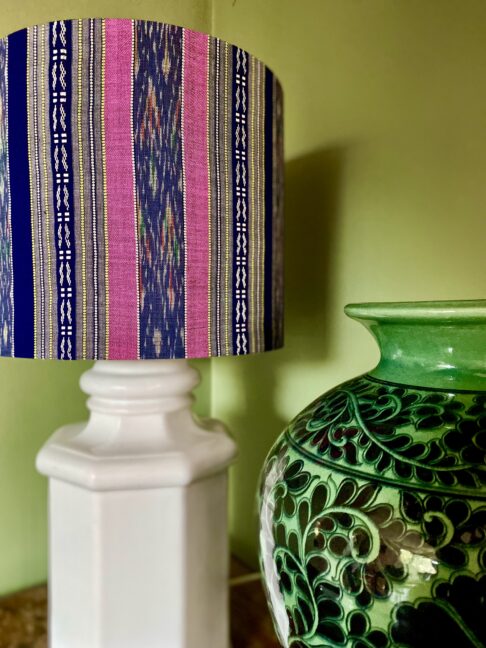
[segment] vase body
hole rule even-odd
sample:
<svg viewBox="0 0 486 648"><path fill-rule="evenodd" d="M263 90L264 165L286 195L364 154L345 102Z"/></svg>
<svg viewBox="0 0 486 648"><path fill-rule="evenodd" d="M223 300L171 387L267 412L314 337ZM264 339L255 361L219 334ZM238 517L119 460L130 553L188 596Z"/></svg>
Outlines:
<svg viewBox="0 0 486 648"><path fill-rule="evenodd" d="M263 469L260 492L260 548L267 595L279 641L284 646L303 647L390 648L471 647L486 646L486 302L439 302L410 304L355 305L347 308L347 314L368 326L381 348L381 362L372 372L346 382L317 399L291 422L271 451Z"/></svg>

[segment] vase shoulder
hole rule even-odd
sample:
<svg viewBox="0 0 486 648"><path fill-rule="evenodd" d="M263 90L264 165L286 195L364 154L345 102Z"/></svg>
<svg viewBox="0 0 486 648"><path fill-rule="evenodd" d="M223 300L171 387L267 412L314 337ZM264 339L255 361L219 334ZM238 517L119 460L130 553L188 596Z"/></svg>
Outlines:
<svg viewBox="0 0 486 648"><path fill-rule="evenodd" d="M317 399L292 421L286 431L285 436L296 452L316 463L329 466L334 470L400 486L464 496L486 499L486 392L418 387L387 381L366 374L342 384Z"/></svg>

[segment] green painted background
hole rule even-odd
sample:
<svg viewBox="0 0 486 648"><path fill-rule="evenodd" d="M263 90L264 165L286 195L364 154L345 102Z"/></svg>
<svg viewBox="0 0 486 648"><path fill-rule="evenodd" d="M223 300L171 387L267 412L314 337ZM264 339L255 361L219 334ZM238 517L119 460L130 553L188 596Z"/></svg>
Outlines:
<svg viewBox="0 0 486 648"><path fill-rule="evenodd" d="M268 449L285 422L318 394L344 379L369 368L378 359L374 344L363 329L342 316L343 305L348 301L485 297L486 291L486 80L486 2L480 0L179 0L47 0L1 0L0 33L57 17L106 16L152 18L205 30L243 46L267 61L283 81L286 104L286 349L263 356L197 363L206 378L198 400L198 411L223 417L239 441L241 453L231 481L231 525L234 548L241 556L254 563L257 537L254 495L259 468ZM33 468L36 451L56 426L84 416L84 402L75 385L84 366L58 363L0 360L0 593L43 580L46 572L46 487Z"/></svg>
<svg viewBox="0 0 486 648"><path fill-rule="evenodd" d="M286 105L286 350L255 358L217 360L212 363L212 412L227 421L240 443L241 457L232 479L231 520L235 546L242 556L254 561L256 543L254 493L258 472L268 448L283 424L316 396L341 381L370 368L377 358L374 343L364 329L341 314L344 304L350 301L486 297L486 1L476 0L238 0L218 1L213 23L216 34L239 44L265 59L283 81Z"/></svg>

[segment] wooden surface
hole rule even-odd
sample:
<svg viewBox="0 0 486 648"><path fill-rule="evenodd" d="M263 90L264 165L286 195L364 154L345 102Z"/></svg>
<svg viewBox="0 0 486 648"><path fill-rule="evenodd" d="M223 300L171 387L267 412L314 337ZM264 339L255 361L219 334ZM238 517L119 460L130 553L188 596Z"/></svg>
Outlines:
<svg viewBox="0 0 486 648"><path fill-rule="evenodd" d="M231 630L232 648L280 648L275 636L262 585L260 581L255 581L251 583L233 586L231 588ZM247 568L233 558L232 565L232 577L248 574Z"/></svg>
<svg viewBox="0 0 486 648"><path fill-rule="evenodd" d="M47 587L40 586L0 599L0 648L47 648ZM275 638L262 587L259 581L231 586L231 622L232 648L280 648ZM247 574L248 570L238 561L232 560L232 576L237 577Z"/></svg>
<svg viewBox="0 0 486 648"><path fill-rule="evenodd" d="M47 648L47 587L40 586L0 599L0 648Z"/></svg>

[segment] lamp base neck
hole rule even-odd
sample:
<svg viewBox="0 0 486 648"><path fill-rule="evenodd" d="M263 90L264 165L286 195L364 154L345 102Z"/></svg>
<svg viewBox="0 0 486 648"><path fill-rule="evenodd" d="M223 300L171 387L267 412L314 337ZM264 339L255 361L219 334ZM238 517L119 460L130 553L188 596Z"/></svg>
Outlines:
<svg viewBox="0 0 486 648"><path fill-rule="evenodd" d="M215 420L198 421L191 412L192 390L199 382L198 373L185 360L159 361L146 360L134 362L99 361L81 377L81 387L89 396L87 404L91 414L87 423L67 426L57 431L40 452L37 459L37 469L44 475L92 490L121 490L129 488L147 488L185 485L221 471L231 463L236 454L236 447L221 424Z"/></svg>

